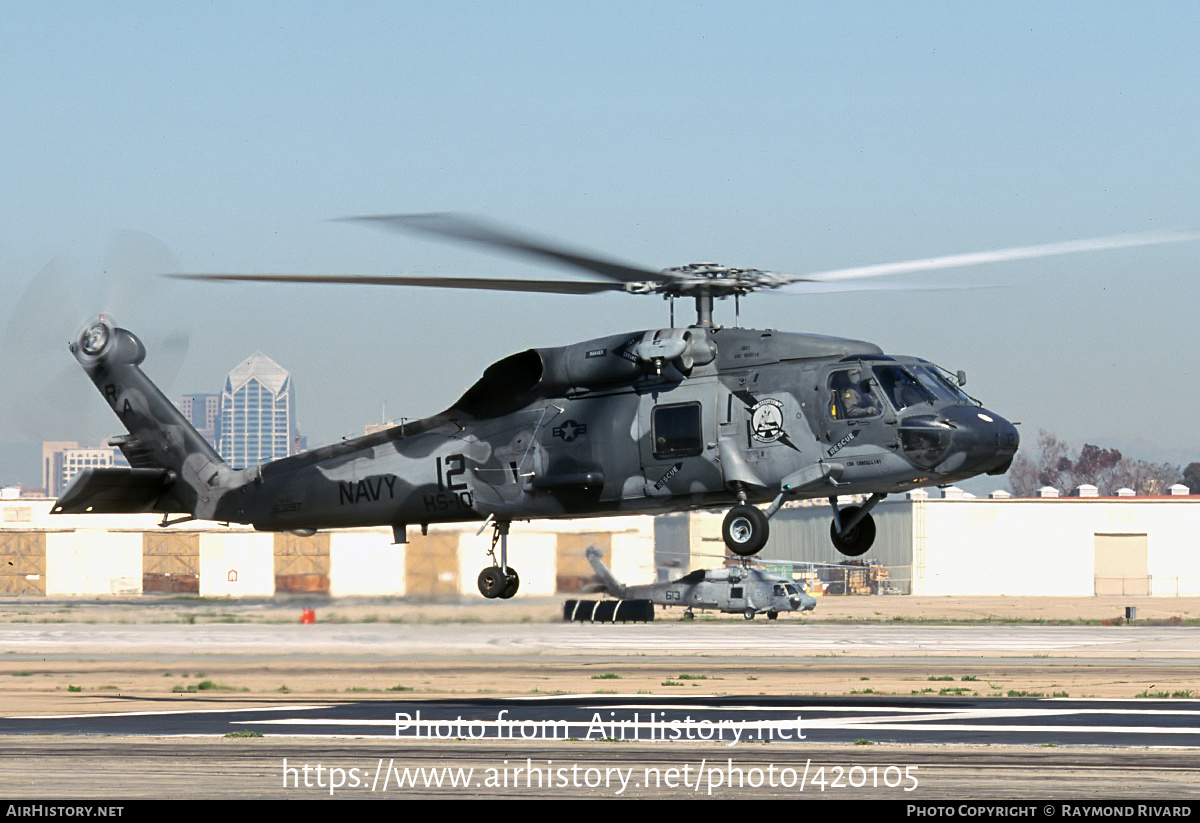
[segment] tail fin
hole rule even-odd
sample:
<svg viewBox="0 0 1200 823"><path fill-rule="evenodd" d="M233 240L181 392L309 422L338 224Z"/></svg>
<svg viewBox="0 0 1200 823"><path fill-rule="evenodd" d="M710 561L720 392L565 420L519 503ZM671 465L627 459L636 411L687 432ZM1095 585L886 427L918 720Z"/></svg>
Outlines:
<svg viewBox="0 0 1200 823"><path fill-rule="evenodd" d="M129 432L108 441L120 448L131 467L86 469L77 476L54 506L52 513L139 512L185 513L210 520L224 491L244 483L241 473L231 469L139 368L146 351L140 340L129 331L115 326L103 315L84 329L70 345L71 351Z"/></svg>
<svg viewBox="0 0 1200 823"><path fill-rule="evenodd" d="M614 597L623 599L626 592L626 587L618 581L601 559L601 552L594 547L589 547L585 554L604 588L605 592Z"/></svg>

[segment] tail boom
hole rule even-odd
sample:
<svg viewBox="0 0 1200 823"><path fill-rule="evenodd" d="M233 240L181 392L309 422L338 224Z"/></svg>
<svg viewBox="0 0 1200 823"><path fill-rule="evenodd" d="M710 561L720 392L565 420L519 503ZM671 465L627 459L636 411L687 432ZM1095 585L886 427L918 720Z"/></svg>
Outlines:
<svg viewBox="0 0 1200 823"><path fill-rule="evenodd" d="M109 443L120 448L130 463L130 468L87 469L77 476L51 511L55 513L116 512L139 512L186 513L201 519L213 519L222 497L249 480L242 473L231 469L139 368L146 350L135 334L115 326L103 316L89 324L72 342L69 348L129 433L112 439Z"/></svg>
<svg viewBox="0 0 1200 823"><path fill-rule="evenodd" d="M619 599L625 599L628 588L616 578L601 558L601 552L594 547L589 547L586 551L586 556L597 576L606 593Z"/></svg>

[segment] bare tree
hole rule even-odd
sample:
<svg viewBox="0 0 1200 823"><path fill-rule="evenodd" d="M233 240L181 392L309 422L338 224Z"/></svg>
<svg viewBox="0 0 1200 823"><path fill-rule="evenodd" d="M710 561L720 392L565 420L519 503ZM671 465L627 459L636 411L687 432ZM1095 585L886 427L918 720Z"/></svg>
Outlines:
<svg viewBox="0 0 1200 823"><path fill-rule="evenodd" d="M1179 467L1168 464L1156 464L1124 457L1118 450L1086 444L1074 458L1067 443L1045 430L1041 430L1032 455L1019 454L1013 462L1008 476L1014 495L1021 497L1035 496L1040 488L1047 486L1054 487L1063 495L1069 494L1081 484L1096 485L1101 496L1112 496L1121 488L1129 488L1139 495L1164 495L1170 485L1179 481L1181 474Z"/></svg>

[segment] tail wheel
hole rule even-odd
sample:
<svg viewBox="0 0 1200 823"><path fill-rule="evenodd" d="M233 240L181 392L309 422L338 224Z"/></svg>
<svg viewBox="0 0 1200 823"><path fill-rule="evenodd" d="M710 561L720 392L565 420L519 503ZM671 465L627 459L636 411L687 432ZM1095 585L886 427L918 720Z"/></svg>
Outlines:
<svg viewBox="0 0 1200 823"><path fill-rule="evenodd" d="M740 556L750 556L761 550L768 540L769 528L767 517L757 508L745 504L736 506L728 512L724 520L722 532L723 540L731 552Z"/></svg>
<svg viewBox="0 0 1200 823"><path fill-rule="evenodd" d="M835 521L831 526L831 539L836 549L845 556L857 557L867 552L872 546L876 536L876 527L872 515L868 514L851 529L843 533L839 533ZM839 516L843 523L852 519L858 514L860 507L856 506L848 506L840 510Z"/></svg>

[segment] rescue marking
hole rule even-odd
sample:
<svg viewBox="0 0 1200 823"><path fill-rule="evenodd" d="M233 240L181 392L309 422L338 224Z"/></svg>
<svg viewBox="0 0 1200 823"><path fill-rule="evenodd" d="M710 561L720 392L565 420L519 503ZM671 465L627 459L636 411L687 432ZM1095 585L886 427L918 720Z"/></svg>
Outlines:
<svg viewBox="0 0 1200 823"><path fill-rule="evenodd" d="M860 430L856 429L850 432L828 450L827 451L827 455L831 457L852 441L859 433Z"/></svg>
<svg viewBox="0 0 1200 823"><path fill-rule="evenodd" d="M682 463L677 462L655 483L654 488L657 490L661 490L664 485L674 476L679 472L682 467Z"/></svg>

